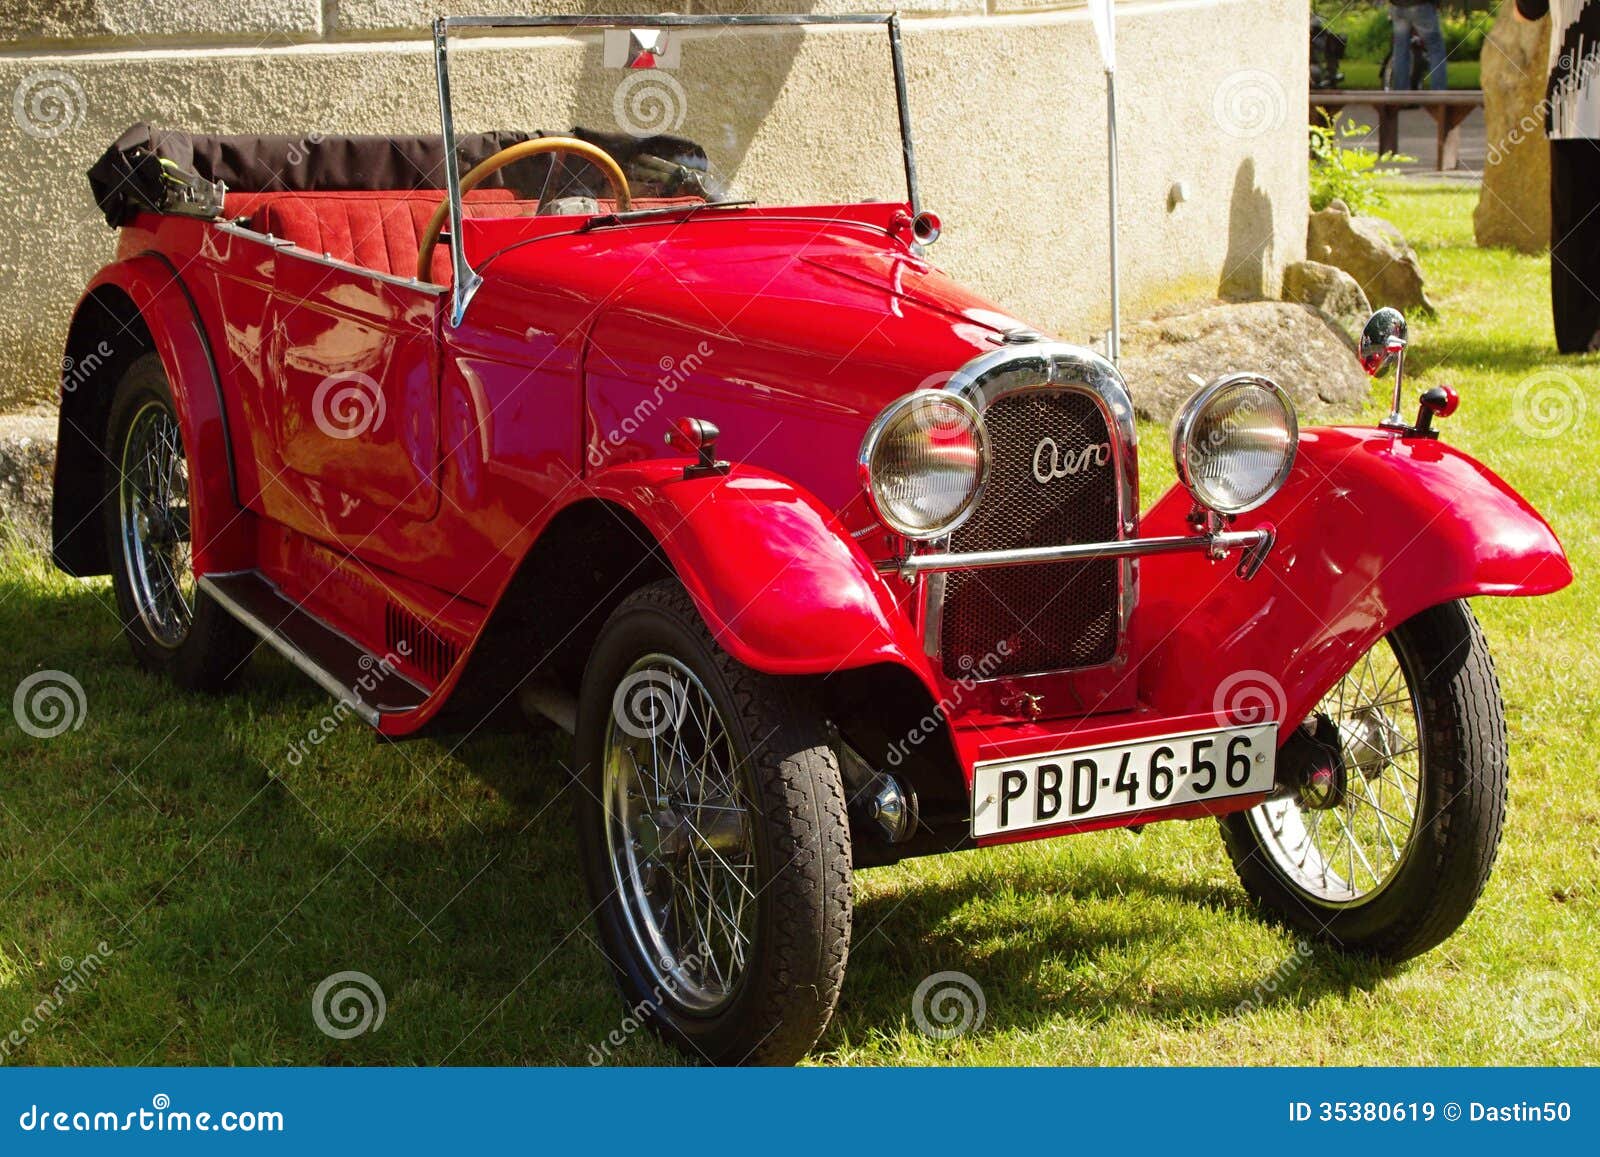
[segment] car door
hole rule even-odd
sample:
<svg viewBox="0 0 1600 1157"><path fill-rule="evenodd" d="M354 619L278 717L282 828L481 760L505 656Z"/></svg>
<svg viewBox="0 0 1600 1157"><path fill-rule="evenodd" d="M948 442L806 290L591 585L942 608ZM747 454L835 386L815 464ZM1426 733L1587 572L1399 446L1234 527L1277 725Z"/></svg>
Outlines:
<svg viewBox="0 0 1600 1157"><path fill-rule="evenodd" d="M436 326L440 298L426 288L286 247L278 250L268 321L269 345L263 367L277 471L262 478L261 499L267 516L324 541L354 549L403 534L408 526L434 518L440 504Z"/></svg>

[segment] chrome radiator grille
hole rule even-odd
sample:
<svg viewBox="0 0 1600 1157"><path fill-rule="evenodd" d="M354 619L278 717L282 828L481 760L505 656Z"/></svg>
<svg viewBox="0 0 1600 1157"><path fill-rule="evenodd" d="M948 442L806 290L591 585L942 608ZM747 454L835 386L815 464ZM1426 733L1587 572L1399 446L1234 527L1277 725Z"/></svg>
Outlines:
<svg viewBox="0 0 1600 1157"><path fill-rule="evenodd" d="M1111 540L1118 537L1118 472L1111 431L1097 399L1083 391L1043 388L1002 394L985 412L992 458L988 485L976 512L951 537L950 549L959 553ZM1119 641L1119 564L1116 559L950 572L945 578L940 639L942 670L953 679L976 673L989 678L1097 665L1113 658Z"/></svg>

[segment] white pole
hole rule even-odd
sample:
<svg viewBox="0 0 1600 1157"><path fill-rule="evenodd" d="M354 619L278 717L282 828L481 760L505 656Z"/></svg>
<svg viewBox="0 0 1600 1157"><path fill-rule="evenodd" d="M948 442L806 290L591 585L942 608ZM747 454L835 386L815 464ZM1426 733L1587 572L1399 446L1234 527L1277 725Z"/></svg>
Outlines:
<svg viewBox="0 0 1600 1157"><path fill-rule="evenodd" d="M1109 245L1111 324L1108 342L1108 355L1113 364L1117 364L1120 356L1120 282L1118 252L1118 167L1117 108L1114 66L1107 66L1106 73L1108 112L1108 184L1109 206Z"/></svg>
<svg viewBox="0 0 1600 1157"><path fill-rule="evenodd" d="M1116 365L1120 356L1120 281L1118 255L1118 166L1115 24L1114 0L1089 0L1089 11L1105 69L1107 98L1108 184L1109 210L1109 245L1111 324L1107 337L1107 356Z"/></svg>

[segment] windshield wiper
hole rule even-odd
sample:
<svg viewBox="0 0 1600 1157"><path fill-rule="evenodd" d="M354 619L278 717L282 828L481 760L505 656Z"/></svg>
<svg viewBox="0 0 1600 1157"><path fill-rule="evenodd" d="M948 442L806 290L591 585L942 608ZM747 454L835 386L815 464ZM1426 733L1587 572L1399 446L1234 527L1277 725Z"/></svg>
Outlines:
<svg viewBox="0 0 1600 1157"><path fill-rule="evenodd" d="M604 226L622 225L677 214L691 214L710 209L724 209L750 207L756 204L754 199L698 202L611 213L593 217L582 226L580 232Z"/></svg>

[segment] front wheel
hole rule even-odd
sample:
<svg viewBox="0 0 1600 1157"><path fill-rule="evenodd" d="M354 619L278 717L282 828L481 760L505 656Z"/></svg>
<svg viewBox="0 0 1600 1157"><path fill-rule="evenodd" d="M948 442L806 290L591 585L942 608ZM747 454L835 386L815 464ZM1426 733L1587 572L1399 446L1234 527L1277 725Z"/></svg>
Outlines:
<svg viewBox="0 0 1600 1157"><path fill-rule="evenodd" d="M1456 600L1419 613L1378 642L1322 701L1307 723L1339 750L1330 768L1291 794L1221 820L1226 848L1247 891L1270 916L1341 948L1397 962L1419 955L1451 936L1469 914L1489 877L1500 841L1507 794L1507 741L1498 683L1482 631L1464 602Z"/></svg>
<svg viewBox="0 0 1600 1157"><path fill-rule="evenodd" d="M806 1054L830 1020L842 983L850 939L851 877L849 830L839 769L823 721L798 684L743 668L715 644L683 588L671 581L649 585L625 600L603 626L584 673L577 733L581 786L576 805L580 855L604 950L614 968L627 1007L690 1057L720 1064L791 1064Z"/></svg>

